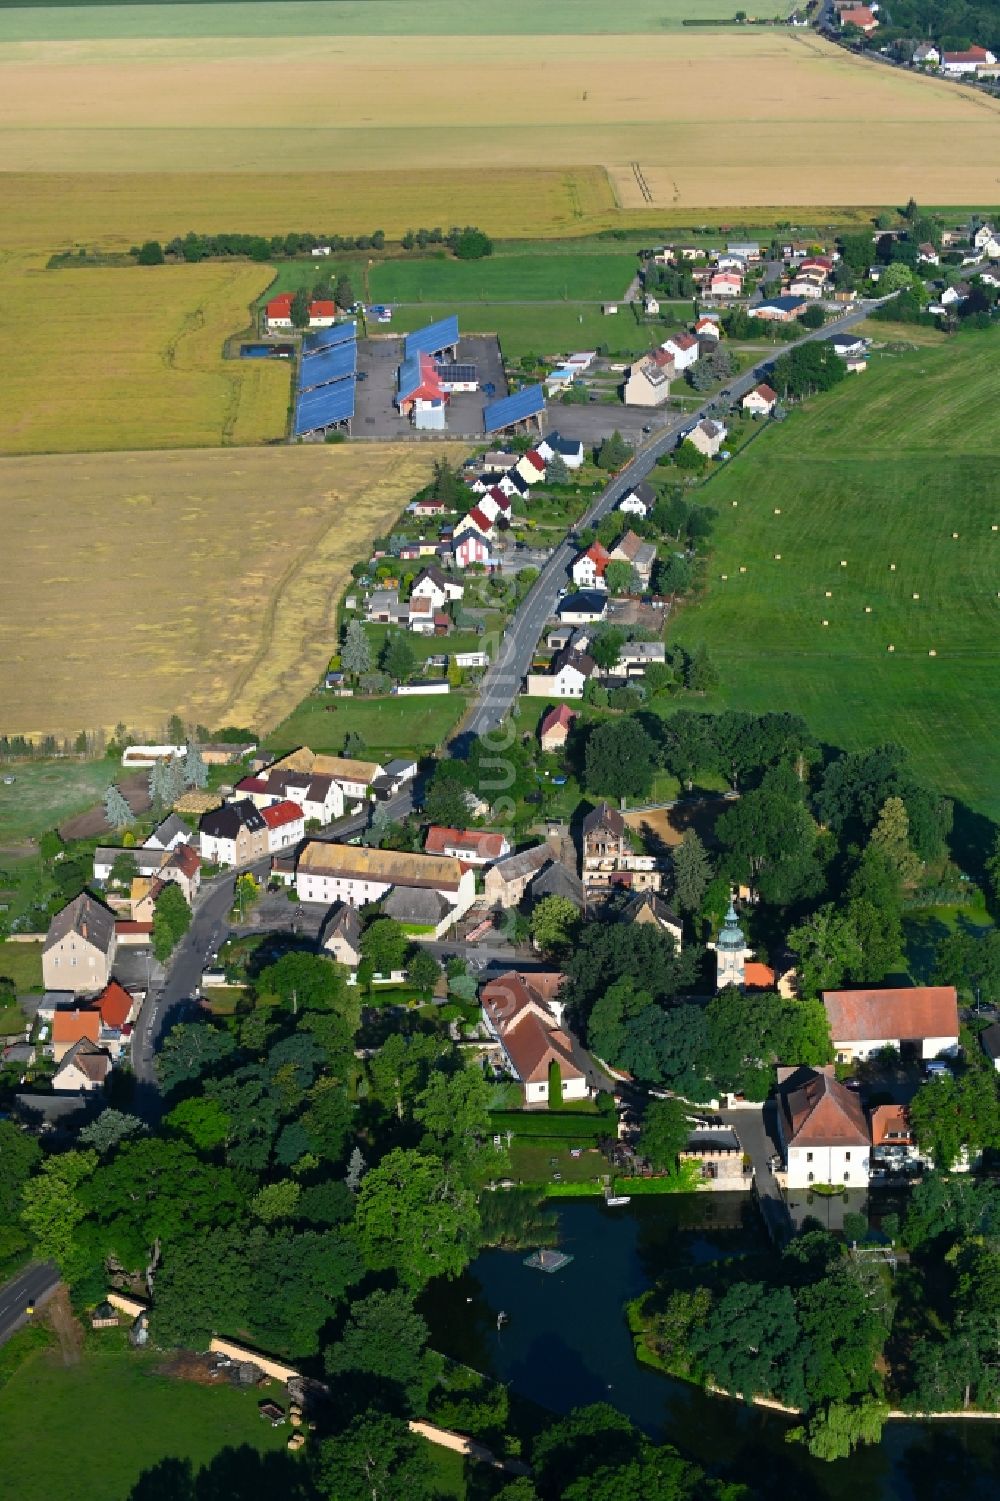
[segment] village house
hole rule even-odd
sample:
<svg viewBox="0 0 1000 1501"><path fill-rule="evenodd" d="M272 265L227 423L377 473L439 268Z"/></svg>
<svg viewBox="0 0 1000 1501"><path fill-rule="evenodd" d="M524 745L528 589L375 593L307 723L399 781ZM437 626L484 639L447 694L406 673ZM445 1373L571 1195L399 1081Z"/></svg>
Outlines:
<svg viewBox="0 0 1000 1501"><path fill-rule="evenodd" d="M557 433L551 433L536 445L537 452L548 464L558 455L571 472L581 467L584 461L584 449L582 441L564 438Z"/></svg>
<svg viewBox="0 0 1000 1501"><path fill-rule="evenodd" d="M42 952L42 975L46 990L67 990L77 994L95 993L105 988L110 979L117 946L114 914L85 891L70 901L51 919Z"/></svg>
<svg viewBox="0 0 1000 1501"><path fill-rule="evenodd" d="M311 773L312 777L327 777L340 788L346 806L347 802L355 803L368 797L373 784L384 771L382 764L326 754L315 754L307 747L300 747L279 760L269 770L269 784L273 782L275 772ZM288 783L280 796L293 796L292 783ZM295 795L292 799L302 804L302 799Z"/></svg>
<svg viewBox="0 0 1000 1501"><path fill-rule="evenodd" d="M582 876L586 888L609 888L619 886L638 891L647 889L660 890L662 877L654 857L634 852L628 829L621 814L604 801L585 816L582 827L583 849Z"/></svg>
<svg viewBox="0 0 1000 1501"><path fill-rule="evenodd" d="M727 252L731 255L739 256L743 260L749 263L755 263L761 260L762 252L760 242L742 241L727 242Z"/></svg>
<svg viewBox="0 0 1000 1501"><path fill-rule="evenodd" d="M233 802L228 802L202 816L199 826L203 859L209 863L231 868L249 864L266 856L269 848L268 828L261 813L250 799L245 797Z"/></svg>
<svg viewBox="0 0 1000 1501"><path fill-rule="evenodd" d="M171 811L155 828L141 846L146 849L157 849L165 851L172 851L180 845L191 844L195 837L193 832L179 814Z"/></svg>
<svg viewBox="0 0 1000 1501"><path fill-rule="evenodd" d="M492 908L498 907L505 910L517 906L523 898L531 881L552 858L552 847L547 843L543 843L500 860L487 870L484 880L484 893L487 904Z"/></svg>
<svg viewBox="0 0 1000 1501"><path fill-rule="evenodd" d="M82 1038L64 1052L62 1059L52 1078L52 1090L59 1093L85 1093L102 1088L112 1068L112 1059L106 1051L87 1038Z"/></svg>
<svg viewBox="0 0 1000 1501"><path fill-rule="evenodd" d="M872 1148L871 1157L871 1173L906 1173L913 1167L921 1167L926 1160L915 1144L908 1107L900 1104L882 1104L871 1109L869 1116Z"/></svg>
<svg viewBox="0 0 1000 1501"><path fill-rule="evenodd" d="M628 678L643 677L648 667L665 664L666 650L664 642L629 641L623 644L617 662L609 675L622 675Z"/></svg>
<svg viewBox="0 0 1000 1501"><path fill-rule="evenodd" d="M562 1026L562 1005L557 998L564 977L558 973L523 974L512 970L484 986L480 994L484 1026L499 1048L505 1067L523 1088L525 1107L549 1105L550 1087L556 1080L563 1100L587 1099L591 1092L587 1082L586 1062L574 1038Z"/></svg>
<svg viewBox="0 0 1000 1501"><path fill-rule="evenodd" d="M612 554L598 541L596 541L575 559L571 569L571 574L574 584L579 588L585 590L606 590L607 586L604 577L606 568Z"/></svg>
<svg viewBox="0 0 1000 1501"><path fill-rule="evenodd" d="M647 316L658 316L660 311L660 304L657 298L651 293L645 293L643 301L643 310Z"/></svg>
<svg viewBox="0 0 1000 1501"><path fill-rule="evenodd" d="M820 300L824 294L824 279L816 274L800 273L790 279L787 289L789 295L810 300Z"/></svg>
<svg viewBox="0 0 1000 1501"><path fill-rule="evenodd" d="M306 822L329 823L344 813L344 795L341 786L329 776L315 775L307 771L296 771L283 767L270 768L261 776L245 778L238 783L233 794L234 799L248 797L259 810L286 799L299 806Z"/></svg>
<svg viewBox="0 0 1000 1501"><path fill-rule="evenodd" d="M970 236L973 246L985 254L992 256L1000 254L1000 240L995 229L989 224L983 224L974 230ZM984 60L995 61L992 54L986 54Z"/></svg>
<svg viewBox="0 0 1000 1501"><path fill-rule="evenodd" d="M651 485L645 482L639 482L629 490L618 506L619 511L629 514L633 514L645 518L656 504L656 492Z"/></svg>
<svg viewBox="0 0 1000 1501"><path fill-rule="evenodd" d="M606 617L608 601L607 590L595 589L577 591L566 596L559 602L557 612L562 623L570 625L583 625L601 621Z"/></svg>
<svg viewBox="0 0 1000 1501"><path fill-rule="evenodd" d="M842 28L853 26L866 34L871 34L879 25L878 19L869 8L862 6L856 6L840 11L840 23Z"/></svg>
<svg viewBox="0 0 1000 1501"><path fill-rule="evenodd" d="M333 907L325 920L319 936L319 948L330 954L334 960L353 971L357 969L361 961L361 920L356 909L346 902L339 902Z"/></svg>
<svg viewBox="0 0 1000 1501"><path fill-rule="evenodd" d="M291 309L295 294L289 291L279 294L267 302L265 310L265 321L268 332L293 330L294 326L291 314ZM310 302L308 312L308 329L317 329L330 327L336 322L336 307L333 301L321 299L315 299Z"/></svg>
<svg viewBox="0 0 1000 1501"><path fill-rule="evenodd" d="M411 502L407 509L414 516L424 518L440 518L449 512L449 508L443 500L435 498L426 498Z"/></svg>
<svg viewBox="0 0 1000 1501"><path fill-rule="evenodd" d="M727 429L723 423L706 418L685 434L683 441L689 442L703 455L710 458L715 457L720 451L727 436Z"/></svg>
<svg viewBox="0 0 1000 1501"><path fill-rule="evenodd" d="M542 750L546 752L557 752L565 747L573 721L578 717L576 712L563 703L547 711L542 717L539 728L539 739Z"/></svg>
<svg viewBox="0 0 1000 1501"><path fill-rule="evenodd" d="M512 845L503 834L489 831L463 830L431 824L426 835L424 849L426 854L452 857L459 860L463 868L469 867L480 868L486 867L510 854Z"/></svg>
<svg viewBox="0 0 1000 1501"><path fill-rule="evenodd" d="M921 43L916 47L911 56L912 63L919 66L932 67L937 67L940 62L940 50L931 43Z"/></svg>
<svg viewBox="0 0 1000 1501"><path fill-rule="evenodd" d="M410 607L399 599L397 591L393 589L377 589L372 591L366 606L366 620L370 623L391 625L405 628L408 624Z"/></svg>
<svg viewBox="0 0 1000 1501"><path fill-rule="evenodd" d="M922 242L918 247L918 262L921 263L936 266L940 265L940 256L932 243L928 242Z"/></svg>
<svg viewBox="0 0 1000 1501"><path fill-rule="evenodd" d="M992 52L978 45L974 45L963 51L943 52L941 60L941 69L947 74L954 77L973 75L982 67L996 64L996 57Z"/></svg>
<svg viewBox="0 0 1000 1501"><path fill-rule="evenodd" d="M662 342L660 348L672 358L676 371L684 371L697 362L700 353L698 339L692 334L684 332L671 336Z"/></svg>
<svg viewBox="0 0 1000 1501"><path fill-rule="evenodd" d="M155 879L163 886L172 883L178 885L189 906L193 905L199 891L201 882L201 860L197 852L189 845L181 845L164 855L163 862L157 870Z"/></svg>
<svg viewBox="0 0 1000 1501"><path fill-rule="evenodd" d="M773 411L778 399L777 394L772 388L765 383L760 383L742 399L742 408L754 416L769 416Z"/></svg>
<svg viewBox="0 0 1000 1501"><path fill-rule="evenodd" d="M93 878L96 883L105 884L110 878L113 867L118 860L128 861L131 868L137 875L151 877L158 871L168 857L168 852L160 848L144 846L122 847L96 846L93 856Z"/></svg>
<svg viewBox="0 0 1000 1501"><path fill-rule="evenodd" d="M694 332L699 341L708 340L717 343L721 340L722 332L717 320L718 314L714 318L703 314L694 325Z"/></svg>
<svg viewBox="0 0 1000 1501"><path fill-rule="evenodd" d="M959 1026L956 988L952 986L918 986L909 988L824 991L822 997L837 1062L852 1063L869 1059L886 1048L924 1061L957 1054L959 1047Z"/></svg>
<svg viewBox="0 0 1000 1501"><path fill-rule="evenodd" d="M619 916L620 922L654 927L669 934L673 940L677 952L681 952L683 945L683 926L681 920L668 906L661 896L652 889L634 893L623 908Z"/></svg>
<svg viewBox="0 0 1000 1501"><path fill-rule="evenodd" d="M678 1153L679 1163L693 1163L697 1167L700 1188L717 1191L742 1191L750 1186L748 1180L752 1179L752 1168L743 1151L738 1135L732 1126L709 1118L699 1122L691 1131L685 1144Z"/></svg>
<svg viewBox="0 0 1000 1501"><path fill-rule="evenodd" d="M422 569L414 582L410 596L411 600L425 598L429 600L434 610L439 610L449 603L463 598L465 590L464 585L457 581L449 579L440 569L433 565Z"/></svg>
<svg viewBox="0 0 1000 1501"><path fill-rule="evenodd" d="M864 354L867 348L867 342L863 337L847 333L834 335L826 341L838 357L846 359L859 357Z"/></svg>
<svg viewBox="0 0 1000 1501"><path fill-rule="evenodd" d="M712 275L709 282L709 290L712 296L726 298L740 297L742 290L742 277L738 272L729 270L719 270Z"/></svg>
<svg viewBox="0 0 1000 1501"><path fill-rule="evenodd" d="M778 1134L783 1156L785 1186L790 1189L807 1189L814 1184L866 1188L869 1182L870 1136L868 1124L858 1094L837 1081L831 1071L801 1069L779 1069Z"/></svg>
<svg viewBox="0 0 1000 1501"><path fill-rule="evenodd" d="M462 569L477 565L487 568L491 567L492 557L489 541L482 531L471 525L456 533L451 545L451 554L453 566Z"/></svg>
<svg viewBox="0 0 1000 1501"><path fill-rule="evenodd" d="M394 889L430 891L440 897L443 904L444 922L438 924L442 932L475 901L475 875L471 868L464 870L455 858L314 841L309 841L300 855L296 870L296 888L300 901L321 902L328 907L341 900L356 908L379 900Z"/></svg>
<svg viewBox="0 0 1000 1501"><path fill-rule="evenodd" d="M656 548L654 543L646 542L635 533L628 530L611 552L608 560L628 563L635 571L642 589L648 589L653 566L656 560Z"/></svg>
<svg viewBox="0 0 1000 1501"><path fill-rule="evenodd" d="M587 898L583 882L575 870L566 863L566 859L553 857L531 880L528 889L528 895L533 907L551 895L571 902L581 914L586 910Z"/></svg>
<svg viewBox="0 0 1000 1501"><path fill-rule="evenodd" d="M764 321L791 322L800 317L808 305L808 301L805 297L788 295L764 299L759 303L750 305L747 309L748 316L758 318Z"/></svg>
<svg viewBox="0 0 1000 1501"><path fill-rule="evenodd" d="M60 1063L67 1053L82 1040L87 1040L96 1047L101 1029L101 1017L96 1007L95 1006L60 1008L55 1011L51 1026L51 1038L47 1048L56 1064Z"/></svg>
<svg viewBox="0 0 1000 1501"><path fill-rule="evenodd" d="M565 647L553 657L548 673L529 673L526 680L526 696L570 698L582 698L587 682L600 674L596 664L590 656L571 647Z"/></svg>
<svg viewBox="0 0 1000 1501"><path fill-rule="evenodd" d="M514 470L514 474L521 477L527 485L532 486L544 480L546 471L546 462L536 449L531 449L522 456Z"/></svg>
<svg viewBox="0 0 1000 1501"><path fill-rule="evenodd" d="M669 398L671 378L676 374L676 366L670 354L661 349L643 357L630 366L622 389L623 401L626 406L655 407L662 405Z"/></svg>
<svg viewBox="0 0 1000 1501"><path fill-rule="evenodd" d="M272 854L296 844L304 838L305 830L305 819L303 810L299 805L286 799L268 805L259 811L267 829L268 852Z"/></svg>

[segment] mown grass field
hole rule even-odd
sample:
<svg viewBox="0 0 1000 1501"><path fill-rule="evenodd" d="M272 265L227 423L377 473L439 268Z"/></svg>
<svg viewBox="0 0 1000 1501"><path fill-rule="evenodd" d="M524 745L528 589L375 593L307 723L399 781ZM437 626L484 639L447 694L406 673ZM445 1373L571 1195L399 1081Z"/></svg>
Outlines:
<svg viewBox="0 0 1000 1501"><path fill-rule="evenodd" d="M371 299L376 302L494 302L614 300L623 297L638 268L638 260L632 255L595 251L585 254L571 253L536 256L530 253L496 255L476 262L458 261L443 254L440 259L391 259L373 267L368 277Z"/></svg>
<svg viewBox="0 0 1000 1501"><path fill-rule="evenodd" d="M607 168L625 209L824 203L903 202L915 186L925 200L968 202L995 196L994 162L1000 145L1000 102L867 62L808 33L748 27L673 31L650 23L642 36L568 33L540 46L536 14L517 23L528 29L504 35L396 34L146 37L10 42L0 65L0 170L12 172L296 172L330 160L341 169L394 174L427 171L478 173L479 219L489 214L494 170ZM878 139L878 150L830 152L831 121L847 121L858 139ZM384 183L372 229L394 212L389 182ZM639 162L652 198L646 199L632 168ZM747 142L746 150L719 149L720 140ZM456 197L443 222L460 219ZM372 6L374 29L383 8Z"/></svg>
<svg viewBox="0 0 1000 1501"><path fill-rule="evenodd" d="M893 740L905 745L920 776L978 811L1000 817L1000 784L994 751L1000 729L1000 529L1000 505L995 456L1000 433L1000 335L969 336L905 355L876 357L869 372L818 398L764 435L702 490L700 498L718 509L716 541L705 600L679 614L671 630L676 640L708 643L722 673L719 702L756 711L771 709L801 713L824 741L851 748Z"/></svg>
<svg viewBox="0 0 1000 1501"><path fill-rule="evenodd" d="M263 731L280 721L312 687L335 647L335 607L352 565L427 479L440 445L373 445L90 455L76 460L54 455L0 461L0 489L4 493L5 603L0 618L0 699L6 732L70 734L123 721L147 734L159 732L171 713L212 726L235 722ZM452 445L448 454L461 461L468 449Z"/></svg>
<svg viewBox="0 0 1000 1501"><path fill-rule="evenodd" d="M241 263L149 268L88 268L46 271L43 257L0 253L0 298L5 308L4 409L0 432L0 454L258 443L284 434L289 397L289 371L276 363L222 360L223 341L249 322L249 308L270 279L268 268Z"/></svg>
<svg viewBox="0 0 1000 1501"><path fill-rule="evenodd" d="M562 354L606 345L611 355L629 356L644 353L666 336L666 325L644 325L637 321L630 307L621 306L616 314L604 315L595 304L530 304L481 303L457 308L462 334L497 333L506 358L517 359L526 354ZM394 308L391 327L394 332L408 332L457 310L454 303L406 305ZM685 321L678 316L677 327Z"/></svg>
<svg viewBox="0 0 1000 1501"><path fill-rule="evenodd" d="M4 941L0 943L0 977L12 980L18 992L40 989L42 985L41 953L42 943L24 943Z"/></svg>
<svg viewBox="0 0 1000 1501"><path fill-rule="evenodd" d="M8 1492L27 1501L51 1501L52 1496L72 1496L75 1501L123 1501L142 1472L166 1457L191 1460L197 1469L226 1446L248 1445L261 1451L284 1448L288 1429L274 1429L260 1419L257 1409L258 1393L172 1380L156 1372L162 1356L155 1352L103 1354L88 1348L80 1364L66 1369L53 1350L31 1356L0 1392L0 1463ZM127 1420L115 1424L113 1443L80 1443L81 1434L105 1432L111 1411L129 1415ZM40 1415L44 1415L44 1433L39 1426Z"/></svg>
<svg viewBox="0 0 1000 1501"><path fill-rule="evenodd" d="M339 699L326 695L307 698L267 736L267 747L279 754L304 744L319 752L341 754L346 736L351 730L360 733L370 754L390 758L406 752L418 756L431 752L445 740L468 706L468 698L455 692L445 696L368 699Z"/></svg>

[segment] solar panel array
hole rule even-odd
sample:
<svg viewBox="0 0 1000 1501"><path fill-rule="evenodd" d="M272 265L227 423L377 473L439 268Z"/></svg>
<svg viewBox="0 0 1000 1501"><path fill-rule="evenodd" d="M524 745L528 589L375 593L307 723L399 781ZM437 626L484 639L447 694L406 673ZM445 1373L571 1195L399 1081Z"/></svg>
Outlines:
<svg viewBox="0 0 1000 1501"><path fill-rule="evenodd" d="M404 360L418 353L433 355L444 349L457 345L459 339L458 318L453 315L429 325L422 329L406 335L404 343Z"/></svg>
<svg viewBox="0 0 1000 1501"><path fill-rule="evenodd" d="M545 411L545 399L542 385L535 384L527 387L507 397L487 405L484 409L484 430L486 434L495 433L512 424L540 414Z"/></svg>
<svg viewBox="0 0 1000 1501"><path fill-rule="evenodd" d="M302 359L299 370L299 387L302 392L323 385L354 377L357 367L357 343L353 339L308 356Z"/></svg>
<svg viewBox="0 0 1000 1501"><path fill-rule="evenodd" d="M413 355L404 359L398 370L398 400L405 400L409 395L420 387L423 379L419 355Z"/></svg>
<svg viewBox="0 0 1000 1501"><path fill-rule="evenodd" d="M355 381L345 380L336 383L317 387L299 394L296 402L294 426L294 436L301 436L353 418L355 409Z"/></svg>
<svg viewBox="0 0 1000 1501"><path fill-rule="evenodd" d="M357 329L355 320L350 320L307 334L303 341L303 355L314 354L324 349L338 345L344 342L356 339Z"/></svg>

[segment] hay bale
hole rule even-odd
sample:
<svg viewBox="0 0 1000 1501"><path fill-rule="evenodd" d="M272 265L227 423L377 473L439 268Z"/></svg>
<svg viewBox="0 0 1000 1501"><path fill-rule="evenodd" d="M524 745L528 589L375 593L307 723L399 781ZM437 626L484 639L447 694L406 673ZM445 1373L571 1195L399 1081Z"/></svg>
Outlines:
<svg viewBox="0 0 1000 1501"><path fill-rule="evenodd" d="M912 595L912 599L917 602L920 598L919 593L915 592Z"/></svg>
<svg viewBox="0 0 1000 1501"><path fill-rule="evenodd" d="M842 568L846 568L848 566L847 561L848 560L841 560L840 565Z"/></svg>
<svg viewBox="0 0 1000 1501"><path fill-rule="evenodd" d="M722 581L727 581L728 579L728 575L724 573L720 576Z"/></svg>
<svg viewBox="0 0 1000 1501"><path fill-rule="evenodd" d="M952 538L954 539L958 539L959 537L959 533L955 532L952 533Z"/></svg>
<svg viewBox="0 0 1000 1501"><path fill-rule="evenodd" d="M825 597L828 598L832 598L832 591L827 590L829 591L825 591Z"/></svg>
<svg viewBox="0 0 1000 1501"><path fill-rule="evenodd" d="M782 514L780 508L774 508L774 515L778 516L778 515Z"/></svg>
<svg viewBox="0 0 1000 1501"><path fill-rule="evenodd" d="M741 565L739 571L741 574L745 574L747 570L745 565Z"/></svg>
<svg viewBox="0 0 1000 1501"><path fill-rule="evenodd" d="M779 560L780 562L782 556L779 552L774 555L775 560Z"/></svg>
<svg viewBox="0 0 1000 1501"><path fill-rule="evenodd" d="M823 619L821 623L823 627L827 627L829 624L829 620L827 619Z"/></svg>
<svg viewBox="0 0 1000 1501"><path fill-rule="evenodd" d="M872 613L872 607L870 606L866 606L865 609L865 613L868 614Z"/></svg>
<svg viewBox="0 0 1000 1501"><path fill-rule="evenodd" d="M894 652L895 648L893 644L889 644L887 647L887 651L890 653Z"/></svg>
<svg viewBox="0 0 1000 1501"><path fill-rule="evenodd" d="M894 563L890 563L889 568L890 566L890 571L896 571L896 564Z"/></svg>
<svg viewBox="0 0 1000 1501"><path fill-rule="evenodd" d="M935 649L930 649L928 653L929 657L936 657L937 654Z"/></svg>

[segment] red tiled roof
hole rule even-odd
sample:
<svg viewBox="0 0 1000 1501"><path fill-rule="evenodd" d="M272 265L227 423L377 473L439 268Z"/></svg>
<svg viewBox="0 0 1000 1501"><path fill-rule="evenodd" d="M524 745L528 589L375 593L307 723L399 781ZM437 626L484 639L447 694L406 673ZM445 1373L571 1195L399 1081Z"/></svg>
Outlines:
<svg viewBox="0 0 1000 1501"><path fill-rule="evenodd" d="M751 394L759 395L765 400L772 403L777 400L777 394L770 386L765 383L761 383L756 386Z"/></svg>
<svg viewBox="0 0 1000 1501"><path fill-rule="evenodd" d="M833 1042L872 1041L888 1041L928 1038L958 1038L957 990L951 986L924 986L898 989L826 991L822 996Z"/></svg>
<svg viewBox="0 0 1000 1501"><path fill-rule="evenodd" d="M905 1106L894 1104L875 1106L870 1112L872 1147L879 1147L890 1141L900 1144L908 1144L913 1141L908 1110Z"/></svg>
<svg viewBox="0 0 1000 1501"><path fill-rule="evenodd" d="M58 1009L54 1012L52 1038L53 1044L73 1044L85 1037L96 1044L98 1038L101 1017L97 1009Z"/></svg>
<svg viewBox="0 0 1000 1501"><path fill-rule="evenodd" d="M692 334L686 333L681 333L669 337L663 344L670 344L682 351L686 351L696 346L698 341Z"/></svg>
<svg viewBox="0 0 1000 1501"><path fill-rule="evenodd" d="M485 986L481 992L481 1002L522 1082L546 1080L551 1062L559 1063L563 1079L584 1077L574 1059L572 1041L556 1021L546 1002L556 993L564 977L560 974L525 975L518 972L510 972Z"/></svg>
<svg viewBox="0 0 1000 1501"><path fill-rule="evenodd" d="M265 778L258 776L248 776L239 781L236 785L236 790L246 793L263 792L268 792L268 783Z"/></svg>
<svg viewBox="0 0 1000 1501"><path fill-rule="evenodd" d="M129 934L152 933L153 926L152 922L141 922L128 919L116 919L115 924L115 933Z"/></svg>
<svg viewBox="0 0 1000 1501"><path fill-rule="evenodd" d="M470 519L474 524L478 528L485 533L491 529L492 524L490 520L477 506L472 508L468 514Z"/></svg>
<svg viewBox="0 0 1000 1501"><path fill-rule="evenodd" d="M161 866L161 870L172 867L180 869L188 878L193 877L200 867L200 857L191 845L183 844L176 847L167 860Z"/></svg>
<svg viewBox="0 0 1000 1501"><path fill-rule="evenodd" d="M987 49L980 46L975 45L964 51L956 52L944 52L943 57L944 62L986 62L988 56Z"/></svg>
<svg viewBox="0 0 1000 1501"><path fill-rule="evenodd" d="M101 994L96 999L94 1005L98 1008L103 1025L111 1029L119 1030L124 1026L133 1004L133 998L119 982L112 980Z"/></svg>
<svg viewBox="0 0 1000 1501"><path fill-rule="evenodd" d="M266 304L266 314L268 318L284 316L288 316L293 299L293 293L287 292L276 296Z"/></svg>
<svg viewBox="0 0 1000 1501"><path fill-rule="evenodd" d="M535 449L530 449L524 456L527 462L540 473L544 473L546 468L545 460L542 457Z"/></svg>
<svg viewBox="0 0 1000 1501"><path fill-rule="evenodd" d="M744 967L744 983L746 987L753 989L768 990L774 987L776 978L774 970L768 966L758 961L747 961Z"/></svg>
<svg viewBox="0 0 1000 1501"><path fill-rule="evenodd" d="M261 816L268 828L273 829L279 828L303 819L303 810L299 805L289 800L282 801L261 809Z"/></svg>
<svg viewBox="0 0 1000 1501"><path fill-rule="evenodd" d="M560 704L547 712L543 717L540 726L540 734L543 735L557 726L562 726L568 729L578 715L578 711L573 710L567 704Z"/></svg>
<svg viewBox="0 0 1000 1501"><path fill-rule="evenodd" d="M809 1145L840 1146L868 1145L870 1139L868 1126L858 1095L823 1072L810 1073L799 1088L792 1090L783 1097L783 1106L790 1142L797 1146Z"/></svg>
<svg viewBox="0 0 1000 1501"><path fill-rule="evenodd" d="M841 12L841 24L852 24L861 27L877 24L874 14L866 7L857 7Z"/></svg>
<svg viewBox="0 0 1000 1501"><path fill-rule="evenodd" d="M425 842L425 853L433 855L443 855L447 852L456 851L460 860L463 852L479 859L500 859L505 841L503 834L486 831L472 831L442 826L432 825L428 830Z"/></svg>
<svg viewBox="0 0 1000 1501"><path fill-rule="evenodd" d="M309 312L311 318L320 317L334 317L336 313L336 305L333 301L327 300L315 300L310 303Z"/></svg>

